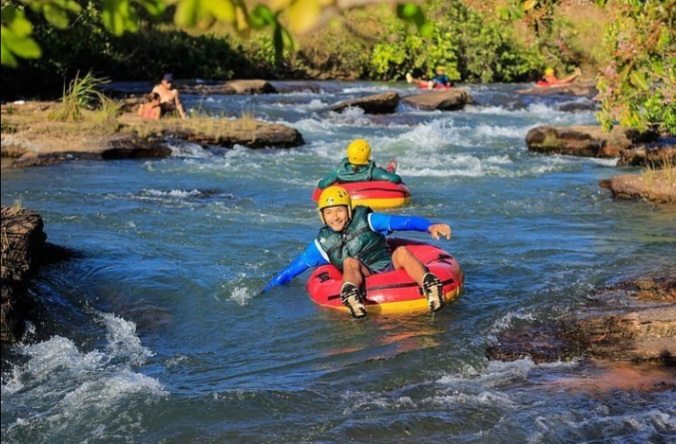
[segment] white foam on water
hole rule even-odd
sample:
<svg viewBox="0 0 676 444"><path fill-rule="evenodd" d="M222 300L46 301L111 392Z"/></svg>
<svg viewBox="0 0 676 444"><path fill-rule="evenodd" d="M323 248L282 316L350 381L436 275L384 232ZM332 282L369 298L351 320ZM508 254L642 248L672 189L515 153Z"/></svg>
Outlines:
<svg viewBox="0 0 676 444"><path fill-rule="evenodd" d="M339 126L352 126L367 127L372 125L371 117L367 114L365 112L361 107L351 106L346 108L341 112L336 112L332 111L327 115L329 124Z"/></svg>
<svg viewBox="0 0 676 444"><path fill-rule="evenodd" d="M438 151L440 147L447 146L452 143L461 146L469 146L469 141L465 140L458 128L454 126L454 119L439 119L413 127L399 137L400 140L407 141L411 146L416 147L419 153L432 153Z"/></svg>
<svg viewBox="0 0 676 444"><path fill-rule="evenodd" d="M234 302L241 306L247 305L252 298L253 300L254 294L250 290L244 287L239 287L231 290L229 299Z"/></svg>
<svg viewBox="0 0 676 444"><path fill-rule="evenodd" d="M469 114L497 115L509 115L528 114L519 110L512 110L497 106L478 106L470 105L465 107L463 111Z"/></svg>
<svg viewBox="0 0 676 444"><path fill-rule="evenodd" d="M569 113L564 113L557 110L553 107L543 103L533 103L528 105L527 109L523 111L531 115L533 114L545 116L560 114L571 114Z"/></svg>
<svg viewBox="0 0 676 444"><path fill-rule="evenodd" d="M141 344L141 339L137 336L135 323L123 319L114 315L107 313L100 313L101 320L107 328L107 336L108 344L106 348L107 354L122 360L131 365L142 365L148 358L153 356L152 352Z"/></svg>
<svg viewBox="0 0 676 444"><path fill-rule="evenodd" d="M204 158L208 158L212 156L210 152L206 150L200 145L192 142L177 140L171 140L166 144L172 151L171 155L174 157L185 157Z"/></svg>
<svg viewBox="0 0 676 444"><path fill-rule="evenodd" d="M488 139L509 137L523 140L525 132L525 128L514 126L505 127L493 125L481 124L474 129L474 135L480 138Z"/></svg>
<svg viewBox="0 0 676 444"><path fill-rule="evenodd" d="M616 167L618 163L619 159L620 158L590 158L589 160L593 163L603 166L610 167Z"/></svg>
<svg viewBox="0 0 676 444"><path fill-rule="evenodd" d="M456 405L466 405L494 407L498 406L509 409L518 408L518 404L514 402L505 393L487 391L483 391L476 394L457 392L452 394L435 396L426 400L425 404L440 405L446 408L451 408Z"/></svg>
<svg viewBox="0 0 676 444"><path fill-rule="evenodd" d="M15 366L11 376L2 382L3 403L18 404L31 406L28 412L19 417L8 428L8 433L18 427L49 427L52 434L73 426L81 420L83 415L87 414L96 419L105 418L109 409L121 399L141 394L156 399L169 394L158 380L137 372L132 368L143 365L153 353L142 345L134 323L108 313L99 313L98 321L107 328L105 348L82 352L72 340L61 336L55 336L46 341L29 345L20 345L18 352L26 357L26 362Z"/></svg>
<svg viewBox="0 0 676 444"><path fill-rule="evenodd" d="M327 125L324 119L319 119L314 117L299 120L293 123L293 127L303 134L317 133L317 135L326 136L330 139L336 134L335 127L337 125ZM280 120L280 124L289 124Z"/></svg>
<svg viewBox="0 0 676 444"><path fill-rule="evenodd" d="M244 283L247 278L247 274L241 273L233 280L221 284L222 293L224 294L226 299L231 301L241 306L245 306L257 295L256 291L246 287Z"/></svg>
<svg viewBox="0 0 676 444"><path fill-rule="evenodd" d="M487 339L488 343L497 343L499 334L512 327L516 321L535 321L535 316L530 312L518 312L510 311L501 318L495 321L487 334Z"/></svg>
<svg viewBox="0 0 676 444"><path fill-rule="evenodd" d="M568 369L577 366L578 362L558 362L543 364L537 364L528 358L511 362L489 361L485 368L478 368L467 363L437 378L382 392L347 391L342 395L348 405L342 413L349 415L358 411L381 410L430 411L453 411L458 408L484 408L499 409L505 412L519 412L523 406L520 391L512 392L509 388L527 383L532 372L544 369Z"/></svg>
<svg viewBox="0 0 676 444"><path fill-rule="evenodd" d="M161 198L165 197L182 198L187 198L200 196L203 193L200 191L195 189L191 190L178 190L180 189L170 190L144 189L141 193L142 196L157 197Z"/></svg>
<svg viewBox="0 0 676 444"><path fill-rule="evenodd" d="M380 93L382 91L391 91L392 88L390 84L384 84L379 85L375 84L367 85L366 84L362 85L357 85L350 87L346 87L342 88L342 92L345 94L363 93L366 92Z"/></svg>
<svg viewBox="0 0 676 444"><path fill-rule="evenodd" d="M305 106L310 110L320 110L325 108L329 105L328 104L319 99L313 99Z"/></svg>

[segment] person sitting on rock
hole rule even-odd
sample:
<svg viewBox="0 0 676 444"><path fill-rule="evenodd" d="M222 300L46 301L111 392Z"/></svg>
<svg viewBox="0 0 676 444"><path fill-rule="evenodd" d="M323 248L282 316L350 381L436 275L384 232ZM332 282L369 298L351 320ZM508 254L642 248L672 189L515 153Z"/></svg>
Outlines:
<svg viewBox="0 0 676 444"><path fill-rule="evenodd" d="M161 112L160 98L159 94L154 92L146 95L145 98L146 102L140 105L138 111L138 115L143 118L148 119L159 119Z"/></svg>
<svg viewBox="0 0 676 444"><path fill-rule="evenodd" d="M159 94L160 100L161 116L165 116L176 111L182 119L186 119L186 115L179 97L178 89L172 88L173 76L171 73L166 73L163 77L160 83L154 86L151 92Z"/></svg>
<svg viewBox="0 0 676 444"><path fill-rule="evenodd" d="M347 156L340 163L337 168L332 171L325 177L317 182L317 188L324 189L335 183L339 183L356 182L378 180L386 181L397 184L402 182L401 177L392 171L396 166L386 169L376 166L375 162L371 160L371 146L365 139L356 139L349 144L347 148Z"/></svg>

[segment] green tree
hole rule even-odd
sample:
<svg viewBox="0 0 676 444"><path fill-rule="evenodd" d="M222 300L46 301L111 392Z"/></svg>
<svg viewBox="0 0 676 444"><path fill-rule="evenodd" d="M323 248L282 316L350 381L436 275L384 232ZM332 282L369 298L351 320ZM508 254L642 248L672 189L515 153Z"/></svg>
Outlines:
<svg viewBox="0 0 676 444"><path fill-rule="evenodd" d="M598 2L617 11L618 19L608 26L605 33L604 51L607 58L606 65L599 74L597 83L599 90L602 109L597 117L606 130L618 123L624 126L643 128L650 126L657 126L671 134L676 134L676 67L675 12L676 0L601 0Z"/></svg>
<svg viewBox="0 0 676 444"><path fill-rule="evenodd" d="M509 29L493 18L484 16L471 10L461 1L431 0L425 3L425 9L430 18L430 31L427 36L407 32L406 24L395 21L389 22L385 34L373 48L371 59L371 69L382 78L391 79L402 78L408 71L416 76L433 74L437 65L443 65L448 76L453 80L462 80L470 82L523 81L531 75L534 66L542 65L543 61L537 50L523 46L514 39Z"/></svg>
<svg viewBox="0 0 676 444"><path fill-rule="evenodd" d="M284 48L292 49L296 46L293 35L307 33L348 10L370 4L373 0L353 0L342 10L336 0L274 0L270 6L258 4L250 11L245 0L105 0L101 2L83 2L88 6L94 4L101 12L101 19L106 29L118 37L127 32L138 32L141 10L153 17L160 17L170 5L173 12L173 22L180 28L208 28L219 22L227 24L240 35L247 37L251 30L270 28L276 55L281 58ZM33 38L33 25L25 13L27 8L43 16L56 29L66 29L71 21L70 16L83 10L81 4L74 0L3 0L1 10L1 62L3 66L16 67L20 58L27 59L39 58L42 54L39 43ZM398 17L413 24L422 32L426 31L427 23L419 5L410 2L379 0L383 3L395 3ZM283 19L288 24L288 28L282 24Z"/></svg>
<svg viewBox="0 0 676 444"><path fill-rule="evenodd" d="M375 3L392 3L399 19L387 27L392 33L376 46L369 60L371 74L386 79L399 78L407 71L430 72L434 65L443 63L452 77L481 82L524 80L532 75L534 67L538 70L554 61L567 67L577 61L578 55L560 43L566 41L567 25L556 21L554 13L563 0L427 0L425 6L433 20L427 21L421 7L415 3L397 0L269 0L269 6L258 5L251 9L252 0L2 0L2 27L1 50L3 68L17 66L21 61L44 58L41 38L48 38L60 52L50 56L51 64L67 63L70 57L86 57L86 52L71 51L58 45L59 36L46 30L36 37L34 25L38 16L56 30L68 28L75 17L101 21L102 26L90 26L91 31L79 44L95 43L102 55L111 46L109 38L99 31L105 29L117 36L139 31L143 17L157 18L168 17L181 29L207 29L216 23L225 23L238 34L246 37L251 30L268 29L272 44L263 60L272 52L278 60L283 58L285 49L293 55L296 44L295 38L318 28L356 8ZM618 124L642 128L656 124L672 134L676 133L676 116L674 98L676 72L674 7L676 0L595 0L597 5L616 18L607 28L601 57L606 63L597 78L602 110L597 117L606 129ZM496 11L495 16L511 20L520 20L535 31L537 41L530 47L516 46L510 39L510 29L475 12L476 5L483 5L483 11ZM208 72L218 72L219 66L208 66ZM411 33L408 24L413 24L419 32ZM55 66L55 72L65 72L64 67ZM218 53L220 57L232 57L227 54Z"/></svg>

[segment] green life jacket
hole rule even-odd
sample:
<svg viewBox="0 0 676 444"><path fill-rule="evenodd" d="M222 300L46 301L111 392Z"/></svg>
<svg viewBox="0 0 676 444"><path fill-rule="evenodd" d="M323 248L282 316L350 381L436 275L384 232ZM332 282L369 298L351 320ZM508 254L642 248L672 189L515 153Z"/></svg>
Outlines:
<svg viewBox="0 0 676 444"><path fill-rule="evenodd" d="M373 179L373 171L376 165L374 161L369 161L368 165L353 165L349 163L348 158L344 158L341 162L337 169L337 181L343 183L348 182L369 181Z"/></svg>
<svg viewBox="0 0 676 444"><path fill-rule="evenodd" d="M391 263L391 252L386 237L372 230L368 223L368 216L372 211L369 207L361 206L356 206L353 210L351 219L342 232L336 232L325 226L320 229L317 239L321 247L326 253L331 263L342 272L344 260L349 257L356 258L374 271L382 270Z"/></svg>

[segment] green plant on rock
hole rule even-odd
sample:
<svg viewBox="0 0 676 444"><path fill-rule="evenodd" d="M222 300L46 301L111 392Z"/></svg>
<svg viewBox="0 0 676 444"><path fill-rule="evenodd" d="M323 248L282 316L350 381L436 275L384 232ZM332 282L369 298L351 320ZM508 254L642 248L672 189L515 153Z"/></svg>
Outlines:
<svg viewBox="0 0 676 444"><path fill-rule="evenodd" d="M76 121L81 120L84 109L91 108L100 103L104 103L109 110L111 106L110 103L99 89L100 86L109 83L107 79L94 76L90 71L84 77L80 78L79 74L72 80L67 88L64 85L64 92L60 103L52 116L54 120L63 121Z"/></svg>

